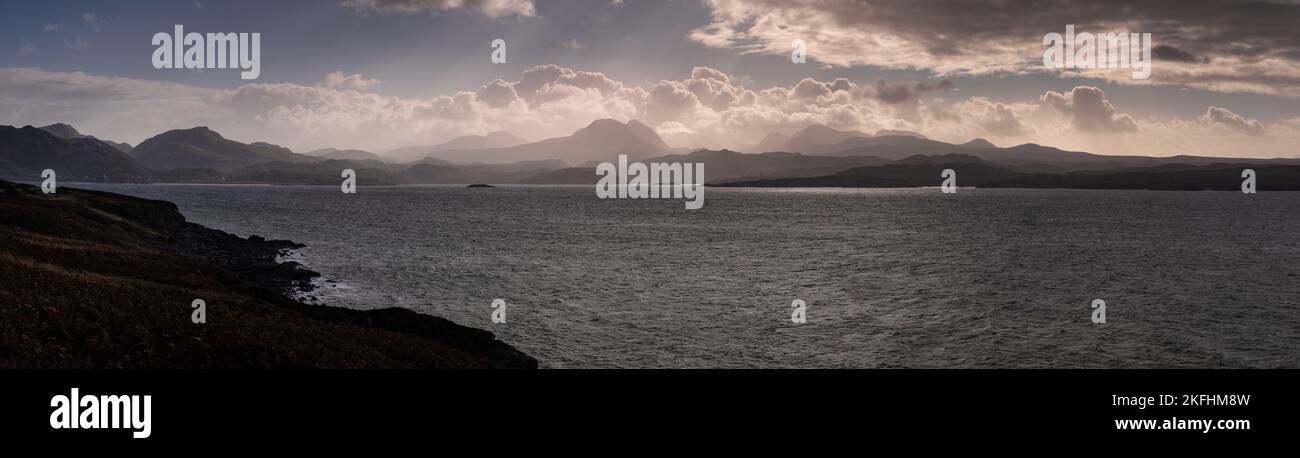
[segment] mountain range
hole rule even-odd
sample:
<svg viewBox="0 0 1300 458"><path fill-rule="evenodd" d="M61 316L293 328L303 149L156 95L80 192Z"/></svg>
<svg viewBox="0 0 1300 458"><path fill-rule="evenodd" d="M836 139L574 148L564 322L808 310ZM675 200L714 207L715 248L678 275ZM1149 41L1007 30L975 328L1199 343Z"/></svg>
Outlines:
<svg viewBox="0 0 1300 458"><path fill-rule="evenodd" d="M335 148L325 148L303 153L304 155L326 159L335 159L348 160L390 162L388 158L367 151L354 149L342 150Z"/></svg>
<svg viewBox="0 0 1300 458"><path fill-rule="evenodd" d="M1064 173L1037 173L1018 170L967 155L949 154L945 155L918 155L885 165L852 168L820 176L742 180L720 184L726 187L774 187L787 188L808 187L879 188L902 187L936 187L942 184L944 170L950 169L956 172L957 185L963 187L998 188L1130 189L1194 191L1199 190L1239 191L1242 182L1241 173L1244 166L1252 167L1260 178L1256 188L1261 191L1300 191L1300 165L1266 164L1260 166L1226 163L1202 165L1168 164L1158 166L1092 171L1080 171Z"/></svg>
<svg viewBox="0 0 1300 458"><path fill-rule="evenodd" d="M44 129L27 126L20 128L9 126L0 126L0 177L33 181L39 181L43 170L48 169L54 170L59 180L78 181L140 182L148 180L152 173L126 153L106 142L89 137L79 136L60 137Z"/></svg>
<svg viewBox="0 0 1300 458"><path fill-rule="evenodd" d="M746 153L715 149L692 150L671 147L652 129L637 121L601 119L567 136L529 142L506 132L461 137L436 146L403 148L379 154L361 150L319 149L302 155L268 142L240 143L205 127L166 131L133 147L84 135L68 124L55 124L41 128L0 126L0 178L37 181L43 168L55 169L63 180L81 181L270 183L285 184L338 184L342 169L354 169L362 185L495 183L502 184L595 184L595 163L615 160L620 153L645 162L704 162L708 184L768 186L935 185L932 163L938 157L948 164L967 164L967 170L990 169L987 181L969 173L963 174L962 185L1018 183L1026 187L1061 186L1101 186L1103 174L1123 172L1134 178L1143 174L1185 174L1233 168L1300 165L1300 159L1246 159L1185 156L1163 157L1100 155L1033 144L1000 147L981 138L957 145L930 139L915 132L882 130L872 134L814 124L788 135L777 132L768 133Z"/></svg>
<svg viewBox="0 0 1300 458"><path fill-rule="evenodd" d="M541 159L558 159L573 164L608 161L624 153L635 160L674 152L658 135L654 130L636 120L632 120L625 123L611 119L600 119L568 136L552 138L530 143L506 147L474 149L453 149L433 152L430 156L456 162L505 163Z"/></svg>
<svg viewBox="0 0 1300 458"><path fill-rule="evenodd" d="M132 156L147 168L160 171L189 168L206 168L228 171L263 162L279 161L294 163L311 163L319 160L309 156L297 154L286 148L268 143L258 143L246 144L227 139L206 127L189 128L168 131L145 140L133 149Z"/></svg>
<svg viewBox="0 0 1300 458"><path fill-rule="evenodd" d="M442 144L430 146L417 146L400 148L387 152L386 156L397 162L408 162L418 160L429 156L437 152L445 151L504 148L520 145L528 142L528 141L511 133L503 131L498 131L483 135L468 135L455 138Z"/></svg>
<svg viewBox="0 0 1300 458"><path fill-rule="evenodd" d="M55 123L40 128L60 138L66 139L83 138L98 140L103 142L125 153L131 153L133 147L126 143L120 143L106 140L102 140L92 136L82 134L70 125L63 123Z"/></svg>

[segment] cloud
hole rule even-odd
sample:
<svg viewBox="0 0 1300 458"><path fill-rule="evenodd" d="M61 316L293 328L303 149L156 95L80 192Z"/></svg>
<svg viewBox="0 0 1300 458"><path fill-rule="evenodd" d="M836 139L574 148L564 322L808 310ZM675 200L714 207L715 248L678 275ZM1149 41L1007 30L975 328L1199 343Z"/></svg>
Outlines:
<svg viewBox="0 0 1300 458"><path fill-rule="evenodd" d="M372 89L377 87L382 83L376 79L368 79L359 74L344 75L342 71L336 71L328 74L325 80L320 83L321 86L333 89L362 91Z"/></svg>
<svg viewBox="0 0 1300 458"><path fill-rule="evenodd" d="M16 52L21 56L26 56L34 54L36 52L36 48L28 42L24 41L17 47Z"/></svg>
<svg viewBox="0 0 1300 458"><path fill-rule="evenodd" d="M576 38L565 41L554 43L554 46L572 50L579 50L584 48L584 45L578 42Z"/></svg>
<svg viewBox="0 0 1300 458"><path fill-rule="evenodd" d="M1268 125L1211 107L1201 119L1136 120L1115 110L1099 89L1086 86L1020 101L997 101L981 97L945 101L953 92L932 92L949 86L937 81L883 83L890 88L904 87L924 94L901 103L882 100L875 82L861 84L842 77L827 81L810 78L761 89L750 89L742 79L710 67L697 67L684 77L632 86L601 73L543 64L510 78L493 79L471 90L417 97L392 97L372 91L379 83L362 75L333 72L314 85L254 83L230 89L213 89L170 83L27 68L0 68L0 124L16 125L67 122L92 135L117 141L137 142L166 130L206 125L238 141L268 141L304 151L321 147L358 148L380 152L403 146L436 144L458 136L503 130L536 139L568 135L597 119L640 120L684 144L707 144L736 149L751 145L769 131L789 134L813 123L870 132L882 129L910 129L940 140L960 143L981 136L1007 146L1027 142L1105 153L1293 155L1300 138L1300 121ZM1144 135L1093 135L1099 132L1132 132L1140 129ZM1268 135L1238 135L1267 129ZM914 107L916 112L902 113L899 107Z"/></svg>
<svg viewBox="0 0 1300 458"><path fill-rule="evenodd" d="M1258 136L1267 134L1264 127L1258 120L1245 118L1227 109L1211 106L1200 119L1202 122L1214 125L1224 126L1233 132L1246 135Z"/></svg>
<svg viewBox="0 0 1300 458"><path fill-rule="evenodd" d="M1084 132L1136 132L1138 127L1135 121L1127 114L1117 113L1112 104L1106 99L1103 91L1099 88L1087 86L1076 86L1069 94L1062 94L1050 90L1041 97L1042 101L1070 118L1072 124L1076 130Z"/></svg>
<svg viewBox="0 0 1300 458"><path fill-rule="evenodd" d="M1033 132L1021 119L1023 115L1019 113L1027 111L1023 105L1018 110L1011 105L998 102L993 102L983 97L974 97L954 105L951 120L968 120L979 126L985 134L997 137L1014 137L1021 136Z"/></svg>
<svg viewBox="0 0 1300 458"><path fill-rule="evenodd" d="M690 33L690 38L707 46L736 49L746 53L789 55L793 39L805 40L809 59L834 66L872 66L893 69L924 70L940 75L1020 74L1053 71L1042 67L1043 37L1046 33L1063 33L1065 24L1074 24L1079 31L1151 33L1157 45L1153 50L1154 66L1151 80L1132 80L1129 69L1072 71L1060 75L1096 78L1123 84L1165 84L1228 92L1246 92L1300 96L1300 34L1294 33L1295 18L1300 15L1300 1L1202 0L1134 2L1123 0L937 0L920 2L912 0L707 0L711 21Z"/></svg>
<svg viewBox="0 0 1300 458"><path fill-rule="evenodd" d="M99 24L99 20L97 16L94 12L89 12L82 15L83 22L88 26L95 27Z"/></svg>
<svg viewBox="0 0 1300 458"><path fill-rule="evenodd" d="M536 15L536 9L533 0L345 0L340 4L360 12L373 11L400 13L418 13L433 14L459 10L468 10L477 12L493 18L497 18L514 16L521 17L532 17Z"/></svg>
<svg viewBox="0 0 1300 458"><path fill-rule="evenodd" d="M915 101L925 92L936 91L948 91L957 89L955 85L950 79L945 79L935 82L906 83L890 84L883 80L878 80L873 88L875 97L887 103L894 104Z"/></svg>
<svg viewBox="0 0 1300 458"><path fill-rule="evenodd" d="M65 48L71 49L77 51L82 51L90 47L90 42L79 36L72 39L64 39L63 42Z"/></svg>
<svg viewBox="0 0 1300 458"><path fill-rule="evenodd" d="M1184 63L1209 63L1211 59L1207 58L1198 57L1189 52L1167 45L1155 45L1152 50L1153 59L1159 60L1172 61Z"/></svg>
<svg viewBox="0 0 1300 458"><path fill-rule="evenodd" d="M50 23L52 24L48 24L43 27L43 31L47 32L51 32L61 30L62 26L58 24L56 24Z"/></svg>
<svg viewBox="0 0 1300 458"><path fill-rule="evenodd" d="M509 105L520 99L513 85L501 79L496 79L481 87L475 94L477 100L482 102L493 108L501 108Z"/></svg>
<svg viewBox="0 0 1300 458"><path fill-rule="evenodd" d="M170 83L147 81L128 78L91 75L79 72L54 72L31 68L0 68L0 106L5 106L7 110L0 110L0 124L15 125L43 125L56 122L71 122L85 132L105 138L135 142L169 129L209 124L217 125L225 122L231 114L216 107L214 103L222 91Z"/></svg>

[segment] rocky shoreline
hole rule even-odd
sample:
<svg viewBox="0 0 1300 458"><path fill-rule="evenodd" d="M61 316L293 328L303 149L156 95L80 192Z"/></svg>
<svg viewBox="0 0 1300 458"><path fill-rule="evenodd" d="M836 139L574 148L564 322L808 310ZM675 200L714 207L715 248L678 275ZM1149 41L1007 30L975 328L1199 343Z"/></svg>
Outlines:
<svg viewBox="0 0 1300 458"><path fill-rule="evenodd" d="M290 241L240 237L185 221L174 204L101 192L62 188L55 194L44 194L36 187L0 181L0 277L13 280L0 283L0 367L123 368L537 368L537 361L500 341L487 331L461 326L444 319L397 308L358 310L303 303L290 297L309 288L317 274L292 261L280 261L281 255L303 246ZM206 323L192 323L192 299L206 301Z"/></svg>

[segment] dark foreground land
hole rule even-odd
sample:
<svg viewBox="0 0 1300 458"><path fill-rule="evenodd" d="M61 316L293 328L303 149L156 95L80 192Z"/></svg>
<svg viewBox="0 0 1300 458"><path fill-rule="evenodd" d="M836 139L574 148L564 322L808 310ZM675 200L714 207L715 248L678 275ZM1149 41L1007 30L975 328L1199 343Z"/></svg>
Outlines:
<svg viewBox="0 0 1300 458"><path fill-rule="evenodd" d="M107 193L60 188L56 194L44 194L36 187L0 181L0 368L536 368L536 360L495 339L491 333L399 308L364 311L306 304L290 299L286 292L306 286L316 274L291 263L275 262L281 252L298 246L291 242L239 237L185 221L174 204ZM195 324L190 320L195 298L206 302L206 324Z"/></svg>

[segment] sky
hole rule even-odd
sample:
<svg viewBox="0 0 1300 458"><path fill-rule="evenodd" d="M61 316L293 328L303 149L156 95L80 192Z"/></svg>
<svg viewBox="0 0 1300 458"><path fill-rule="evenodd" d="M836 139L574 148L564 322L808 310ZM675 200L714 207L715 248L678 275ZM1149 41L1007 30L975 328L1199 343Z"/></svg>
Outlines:
<svg viewBox="0 0 1300 458"><path fill-rule="evenodd" d="M671 145L746 148L770 132L789 134L814 123L869 132L901 128L953 143L982 137L1002 146L1035 143L1104 154L1300 157L1300 1L1184 1L918 0L846 1L824 0L537 0L143 1L120 2L3 0L0 4L0 124L20 126L67 122L88 135L134 144L169 129L207 126L234 140L275 142L299 151L330 147L383 151L405 146L437 144L459 136L505 130L531 140L567 135L599 118L636 119L656 129ZM1131 69L1060 69L1043 66L1044 34L1064 33L1068 24L1080 31L1151 33L1154 48L1150 79L1133 79ZM236 69L155 69L153 37L178 25L194 33L260 33L260 76L246 81ZM492 62L492 41L506 42L506 63ZM795 39L806 43L806 62L791 62Z"/></svg>

